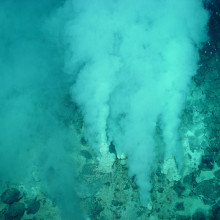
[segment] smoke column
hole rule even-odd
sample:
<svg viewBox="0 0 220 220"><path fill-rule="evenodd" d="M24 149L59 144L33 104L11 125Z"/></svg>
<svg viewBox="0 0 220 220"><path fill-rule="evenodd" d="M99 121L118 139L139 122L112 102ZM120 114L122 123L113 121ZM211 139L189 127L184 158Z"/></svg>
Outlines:
<svg viewBox="0 0 220 220"><path fill-rule="evenodd" d="M103 146L108 146L112 142L115 146L118 157L123 154L127 155L130 175L136 175L137 183L140 189L141 201L146 200L149 196L149 190L151 189L150 174L155 160L154 137L156 123L160 117L165 145L165 158L175 156L180 168L181 164L182 151L178 133L181 112L191 77L197 72L199 57L198 51L203 41L207 40L206 29L208 14L204 8L202 0L187 0L183 1L169 0L164 1L156 0L139 0L135 1L127 0L119 0L105 1L98 0L86 1L67 1L65 11L72 11L73 16L69 18L66 24L64 36L70 52L66 54L66 71L74 77L75 81L72 87L72 97L80 108L84 117L85 135L89 143L100 155L103 151Z"/></svg>

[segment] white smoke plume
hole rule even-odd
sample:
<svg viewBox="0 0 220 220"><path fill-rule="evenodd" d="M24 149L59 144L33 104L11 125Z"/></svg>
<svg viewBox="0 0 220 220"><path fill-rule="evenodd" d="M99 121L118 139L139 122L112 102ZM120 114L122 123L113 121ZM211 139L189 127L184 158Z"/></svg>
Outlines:
<svg viewBox="0 0 220 220"><path fill-rule="evenodd" d="M202 0L187 0L183 1L169 0L164 1L156 0L113 0L73 1L69 0L66 4L67 11L73 12L65 26L65 41L69 48L69 52L66 57L66 71L74 76L75 82L72 88L72 98L79 105L84 117L85 135L89 143L96 151L100 153L103 143L109 145L111 141L115 145L118 156L125 153L128 157L129 170L131 175L136 175L136 179L140 189L141 198L145 200L149 195L150 185L150 175L155 159L153 136L155 132L155 126L160 116L162 120L163 138L166 145L165 157L176 156L181 165L181 147L179 142L178 129L180 122L180 117L188 87L191 77L197 72L199 57L198 51L203 41L207 40L206 29L208 14L204 8Z"/></svg>

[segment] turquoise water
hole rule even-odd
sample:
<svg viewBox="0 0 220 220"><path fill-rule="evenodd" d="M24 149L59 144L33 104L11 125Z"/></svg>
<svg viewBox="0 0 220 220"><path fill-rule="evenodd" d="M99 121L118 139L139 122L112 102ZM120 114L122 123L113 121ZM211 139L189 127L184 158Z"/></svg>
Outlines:
<svg viewBox="0 0 220 220"><path fill-rule="evenodd" d="M220 178L219 169L220 164L219 149L219 94L220 46L219 39L220 33L219 2L211 1L204 6L201 0L171 1L139 0L135 2L131 1L95 1L49 0L45 2L4 0L0 4L0 178L0 219L129 219L219 219Z"/></svg>

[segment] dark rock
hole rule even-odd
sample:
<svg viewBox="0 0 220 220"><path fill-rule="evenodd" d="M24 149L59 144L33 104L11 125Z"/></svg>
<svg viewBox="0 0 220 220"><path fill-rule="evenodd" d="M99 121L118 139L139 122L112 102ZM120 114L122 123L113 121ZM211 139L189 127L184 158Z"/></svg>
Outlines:
<svg viewBox="0 0 220 220"><path fill-rule="evenodd" d="M211 150L210 151L211 155L215 154L218 155L220 150L220 143L218 135L219 131L216 131L216 134L213 134L213 138L212 139L211 138L209 142ZM215 124L214 127L216 126ZM212 131L214 130L213 128Z"/></svg>
<svg viewBox="0 0 220 220"><path fill-rule="evenodd" d="M201 197L202 200L205 205L213 205L215 202L216 201L207 197Z"/></svg>
<svg viewBox="0 0 220 220"><path fill-rule="evenodd" d="M96 204L95 202L92 208L93 209L90 209L91 218L92 216L93 218L98 216L104 209L100 203L96 202Z"/></svg>
<svg viewBox="0 0 220 220"><path fill-rule="evenodd" d="M136 213L138 217L142 216L143 215L145 211L143 210L138 210L137 213Z"/></svg>
<svg viewBox="0 0 220 220"><path fill-rule="evenodd" d="M213 151L211 147L209 145L208 147L204 149L204 155L212 155Z"/></svg>
<svg viewBox="0 0 220 220"><path fill-rule="evenodd" d="M109 187L111 184L109 181L104 184Z"/></svg>
<svg viewBox="0 0 220 220"><path fill-rule="evenodd" d="M206 169L212 170L214 166L214 159L212 155L203 155L201 161L200 168L203 169L203 168Z"/></svg>
<svg viewBox="0 0 220 220"><path fill-rule="evenodd" d="M113 216L115 216L112 218L117 219L121 219L121 216L119 212L118 214L118 212L114 210L113 212Z"/></svg>
<svg viewBox="0 0 220 220"><path fill-rule="evenodd" d="M215 170L214 174L217 179L220 179L220 169L216 171Z"/></svg>
<svg viewBox="0 0 220 220"><path fill-rule="evenodd" d="M124 190L126 190L130 188L129 184L127 182L124 187Z"/></svg>
<svg viewBox="0 0 220 220"><path fill-rule="evenodd" d="M184 209L184 203L182 202L178 202L177 204L176 202L175 209L178 211L183 211Z"/></svg>
<svg viewBox="0 0 220 220"><path fill-rule="evenodd" d="M16 188L12 188L8 189L2 193L1 198L2 202L6 203L7 204L11 204L20 200L21 196L20 195L19 189L18 191Z"/></svg>
<svg viewBox="0 0 220 220"><path fill-rule="evenodd" d="M158 187L158 192L161 193L163 193L164 189L165 188L160 187L159 189Z"/></svg>
<svg viewBox="0 0 220 220"><path fill-rule="evenodd" d="M212 214L214 219L220 219L220 200L219 202L212 206Z"/></svg>
<svg viewBox="0 0 220 220"><path fill-rule="evenodd" d="M179 180L178 182L174 184L173 188L179 197L180 197L185 190L185 188L181 183Z"/></svg>
<svg viewBox="0 0 220 220"><path fill-rule="evenodd" d="M187 184L194 187L196 184L196 178L195 173L190 173L190 174L185 176L183 179L183 183L186 184Z"/></svg>
<svg viewBox="0 0 220 220"><path fill-rule="evenodd" d="M30 199L32 200L29 200L26 202L27 208L26 207L27 214L33 214L37 213L40 208L40 201L35 199Z"/></svg>
<svg viewBox="0 0 220 220"><path fill-rule="evenodd" d="M121 206L123 203L117 200L112 200L112 205L117 206Z"/></svg>
<svg viewBox="0 0 220 220"><path fill-rule="evenodd" d="M206 215L202 212L204 211L198 210L200 211L196 211L192 216L192 220L207 220Z"/></svg>
<svg viewBox="0 0 220 220"><path fill-rule="evenodd" d="M160 183L165 181L165 176L166 178L165 174L161 173L161 169L159 167L156 171L156 174L158 178L158 182L160 182Z"/></svg>
<svg viewBox="0 0 220 220"><path fill-rule="evenodd" d="M21 220L22 217L18 216L15 217L11 217L7 215L5 215L4 218L4 220Z"/></svg>
<svg viewBox="0 0 220 220"><path fill-rule="evenodd" d="M88 159L92 159L92 155L90 154L91 153L85 150L81 150L80 152L82 156L83 156L87 159L90 160Z"/></svg>
<svg viewBox="0 0 220 220"><path fill-rule="evenodd" d="M114 145L111 141L111 143L109 147L109 152L115 154L117 156L116 150Z"/></svg>
<svg viewBox="0 0 220 220"><path fill-rule="evenodd" d="M104 210L104 208L100 202L99 200L98 202L94 196L89 198L86 201L85 206L86 204L86 210L87 208L88 212L90 218L95 220L96 219L100 219L99 217L100 213Z"/></svg>
<svg viewBox="0 0 220 220"><path fill-rule="evenodd" d="M85 138L83 136L81 139L81 144L85 146L87 145L87 142Z"/></svg>
<svg viewBox="0 0 220 220"><path fill-rule="evenodd" d="M131 185L134 190L137 190L138 189L138 185L136 183L135 178L137 177L133 176L131 180L131 182L132 180Z"/></svg>
<svg viewBox="0 0 220 220"><path fill-rule="evenodd" d="M216 144L212 146L212 150L214 154L218 154L220 150L219 147L220 149L220 144L218 143L214 143Z"/></svg>
<svg viewBox="0 0 220 220"><path fill-rule="evenodd" d="M218 180L214 179L209 179L211 180L205 180L199 183L198 184L195 190L196 195L205 197L210 199L214 201L219 198L220 194L220 186Z"/></svg>
<svg viewBox="0 0 220 220"><path fill-rule="evenodd" d="M219 154L215 156L215 161L220 168L220 154Z"/></svg>
<svg viewBox="0 0 220 220"><path fill-rule="evenodd" d="M4 218L6 211L7 213L7 208L2 208L4 209L0 210L0 219L4 219L5 217Z"/></svg>
<svg viewBox="0 0 220 220"><path fill-rule="evenodd" d="M36 220L35 216L34 218L23 219L26 220Z"/></svg>
<svg viewBox="0 0 220 220"><path fill-rule="evenodd" d="M5 214L5 219L10 220L14 219L19 220L21 219L24 214L25 210L25 205L22 203L16 202L18 203L14 203L10 205L6 213Z"/></svg>
<svg viewBox="0 0 220 220"><path fill-rule="evenodd" d="M159 213L160 212L160 208L155 209L156 212Z"/></svg>
<svg viewBox="0 0 220 220"><path fill-rule="evenodd" d="M176 220L189 220L192 219L188 216L181 215L177 215L176 218Z"/></svg>

